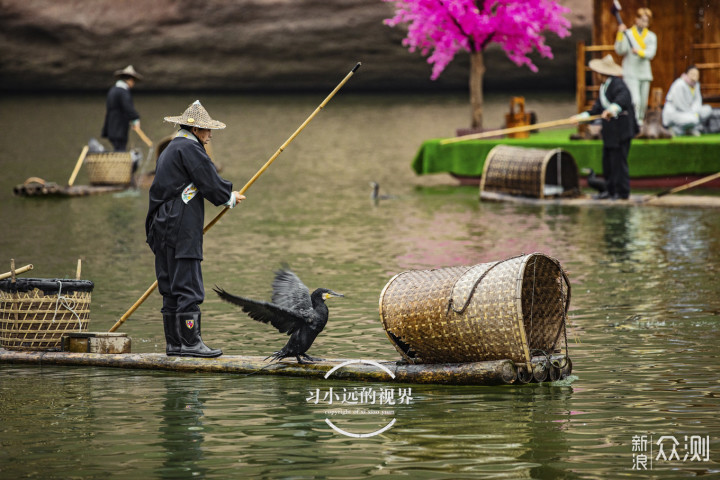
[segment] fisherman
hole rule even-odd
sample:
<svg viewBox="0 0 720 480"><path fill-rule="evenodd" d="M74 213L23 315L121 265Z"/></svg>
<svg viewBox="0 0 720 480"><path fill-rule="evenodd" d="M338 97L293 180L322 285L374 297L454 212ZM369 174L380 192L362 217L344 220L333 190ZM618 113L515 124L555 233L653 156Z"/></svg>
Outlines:
<svg viewBox="0 0 720 480"><path fill-rule="evenodd" d="M623 79L631 93L637 121L642 125L647 108L650 84L653 78L650 62L655 57L657 49L657 36L648 28L652 17L652 11L648 8L638 8L635 23L629 30L623 23L619 25L617 36L614 47L617 54L624 57L622 63Z"/></svg>
<svg viewBox="0 0 720 480"><path fill-rule="evenodd" d="M212 130L224 129L226 124L212 119L199 100L189 106L181 116L164 117L165 121L179 125L179 131L158 158L156 173L149 192L149 208L146 220L147 242L155 255L155 268L159 291L163 298L162 314L166 341L166 352L168 356L216 357L222 355L222 350L210 348L203 343L201 336L201 313L199 307L205 296L201 269L205 198L217 207L223 205L232 208L246 197L232 190L232 183L220 177L205 148L212 137Z"/></svg>
<svg viewBox="0 0 720 480"><path fill-rule="evenodd" d="M606 181L607 190L597 195L597 199L628 199L630 194L629 170L627 160L632 139L639 131L636 120L630 92L622 78L623 70L621 66L616 64L610 54L601 59L594 59L589 62L589 68L604 78L598 97L590 110L579 114L574 117L578 121L593 115L602 114L602 127L601 134L603 141L603 150L602 159L603 175Z"/></svg>
<svg viewBox="0 0 720 480"><path fill-rule="evenodd" d="M106 114L101 136L108 139L116 152L125 152L127 148L129 128L140 130L140 117L135 109L130 91L143 77L129 64L125 69L115 71L114 75L118 79L108 92L106 102Z"/></svg>
<svg viewBox="0 0 720 480"><path fill-rule="evenodd" d="M674 135L685 135L700 136L703 128L702 124L712 115L712 107L708 105L703 105L700 87L700 76L698 68L691 65L681 76L675 80L668 91L662 113L663 124L672 131Z"/></svg>

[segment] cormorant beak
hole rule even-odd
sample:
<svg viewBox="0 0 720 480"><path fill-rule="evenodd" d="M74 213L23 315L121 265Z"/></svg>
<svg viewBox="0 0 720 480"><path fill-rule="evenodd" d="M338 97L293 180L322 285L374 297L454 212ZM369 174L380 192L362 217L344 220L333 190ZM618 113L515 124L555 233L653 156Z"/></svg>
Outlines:
<svg viewBox="0 0 720 480"><path fill-rule="evenodd" d="M344 297L344 295L331 291L323 293L323 300L326 300L332 297Z"/></svg>

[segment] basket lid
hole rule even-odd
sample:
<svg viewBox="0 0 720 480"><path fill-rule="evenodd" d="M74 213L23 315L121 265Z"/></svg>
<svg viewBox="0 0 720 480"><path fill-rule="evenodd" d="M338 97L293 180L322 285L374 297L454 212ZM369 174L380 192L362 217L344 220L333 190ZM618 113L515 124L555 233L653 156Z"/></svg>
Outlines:
<svg viewBox="0 0 720 480"><path fill-rule="evenodd" d="M51 294L79 292L92 292L94 285L93 281L85 280L63 279L18 278L14 284L11 279L0 280L0 291L12 293L21 292L27 292L36 289L43 291L46 295Z"/></svg>

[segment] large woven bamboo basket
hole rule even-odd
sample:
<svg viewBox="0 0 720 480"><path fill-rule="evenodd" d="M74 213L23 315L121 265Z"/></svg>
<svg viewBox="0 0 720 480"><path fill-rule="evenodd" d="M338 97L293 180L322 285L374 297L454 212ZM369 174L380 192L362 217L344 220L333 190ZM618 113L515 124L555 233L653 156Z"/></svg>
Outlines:
<svg viewBox="0 0 720 480"><path fill-rule="evenodd" d="M10 279L0 280L0 347L11 350L51 350L60 349L63 335L70 332L83 332L88 330L90 319L90 309L91 293L94 287L92 282L85 280L18 278L14 283Z"/></svg>
<svg viewBox="0 0 720 480"><path fill-rule="evenodd" d="M430 270L407 271L392 277L380 295L380 316L388 337L404 359L412 363L460 363L509 359L528 368L533 356L555 354L567 349L566 334L566 318L570 300L570 287L568 279L557 260L539 252L496 262L466 267L454 267Z"/></svg>
<svg viewBox="0 0 720 480"><path fill-rule="evenodd" d="M557 197L577 197L580 193L577 165L573 157L565 150L558 148L549 150L545 149L515 147L505 145L498 145L488 152L485 162L481 182L480 191L502 193L512 195L538 198Z"/></svg>
<svg viewBox="0 0 720 480"><path fill-rule="evenodd" d="M85 164L88 172L89 180L92 185L125 185L130 184L132 176L132 169L133 161L130 152L111 152L107 153L98 153L88 154L85 160Z"/></svg>

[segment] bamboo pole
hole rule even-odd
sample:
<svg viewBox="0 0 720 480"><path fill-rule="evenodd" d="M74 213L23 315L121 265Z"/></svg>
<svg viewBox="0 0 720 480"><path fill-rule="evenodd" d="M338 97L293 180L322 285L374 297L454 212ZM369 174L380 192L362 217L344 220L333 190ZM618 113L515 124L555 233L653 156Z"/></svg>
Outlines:
<svg viewBox="0 0 720 480"><path fill-rule="evenodd" d="M440 143L442 145L465 141L485 138L508 134L528 131L545 128L575 124L582 122L587 122L592 121L601 117L601 115L595 115L579 119L574 117L528 125L513 127L490 131L466 135L454 138L443 139Z"/></svg>
<svg viewBox="0 0 720 480"><path fill-rule="evenodd" d="M299 134L325 106L359 68L361 64L359 61L355 66L324 100L313 112L280 147L273 155L244 186L239 192L242 196L268 168L283 151ZM109 332L115 332L149 296L157 287L158 284L157 279L125 314L110 328ZM203 228L203 235L217 223L220 219L230 208L226 207Z"/></svg>
<svg viewBox="0 0 720 480"><path fill-rule="evenodd" d="M681 191L687 190L719 178L720 178L720 172L713 174L694 181L659 193L644 199L642 203L648 202L663 196L680 192Z"/></svg>
<svg viewBox="0 0 720 480"><path fill-rule="evenodd" d="M153 143L146 135L139 126L135 126L137 127L132 127L141 139L148 147L152 147Z"/></svg>
<svg viewBox="0 0 720 480"><path fill-rule="evenodd" d="M5 279L10 277L14 274L16 275L24 273L33 269L35 267L31 264L27 265L13 270L13 271L0 274L0 280Z"/></svg>
<svg viewBox="0 0 720 480"><path fill-rule="evenodd" d="M89 149L89 145L85 145L83 148L72 173L68 181L68 186L72 186L80 169Z"/></svg>

